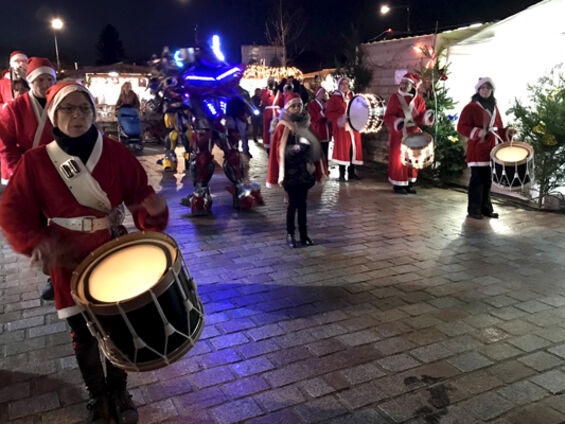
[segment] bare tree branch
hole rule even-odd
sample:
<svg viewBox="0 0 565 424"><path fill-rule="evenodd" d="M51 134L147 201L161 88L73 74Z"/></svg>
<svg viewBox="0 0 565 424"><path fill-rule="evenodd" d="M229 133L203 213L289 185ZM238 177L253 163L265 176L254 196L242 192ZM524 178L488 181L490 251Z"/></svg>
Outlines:
<svg viewBox="0 0 565 424"><path fill-rule="evenodd" d="M287 4L288 8L283 8L283 0L278 0L278 4L273 9L266 23L266 30L265 34L268 41L271 45L280 46L282 50L281 66L287 66L291 59L290 51L296 52L300 50L296 46L297 42L300 38L306 26L306 23L303 10L299 8L292 9L292 5ZM293 57L297 56L294 52Z"/></svg>

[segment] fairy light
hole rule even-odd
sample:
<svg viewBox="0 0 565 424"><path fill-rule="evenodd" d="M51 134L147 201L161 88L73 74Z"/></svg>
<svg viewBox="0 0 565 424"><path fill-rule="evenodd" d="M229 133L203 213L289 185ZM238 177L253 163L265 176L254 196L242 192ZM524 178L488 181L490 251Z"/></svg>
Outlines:
<svg viewBox="0 0 565 424"><path fill-rule="evenodd" d="M432 138L426 133L421 133L424 137L428 137L429 141L427 145L419 147L409 146L403 141L401 145L401 158L404 165L410 167L417 169L423 169L433 164L434 158L434 143Z"/></svg>
<svg viewBox="0 0 565 424"><path fill-rule="evenodd" d="M294 67L271 67L263 65L252 64L247 66L244 72L243 79L255 79L260 80L267 79L272 76L275 80L279 81L283 78L293 77L297 79L302 80L303 78L303 74L298 68Z"/></svg>

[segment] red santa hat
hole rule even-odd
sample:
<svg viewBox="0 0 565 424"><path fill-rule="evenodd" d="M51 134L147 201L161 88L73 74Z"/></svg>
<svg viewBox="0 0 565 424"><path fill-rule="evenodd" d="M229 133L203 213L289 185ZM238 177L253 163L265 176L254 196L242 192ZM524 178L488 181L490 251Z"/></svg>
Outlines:
<svg viewBox="0 0 565 424"><path fill-rule="evenodd" d="M293 97L287 101L284 107L285 110L296 104L300 104L300 106L304 106L303 105L302 99L298 96L294 97Z"/></svg>
<svg viewBox="0 0 565 424"><path fill-rule="evenodd" d="M56 80L56 73L54 65L46 58L32 57L28 61L28 66L26 74L26 79L30 84L38 77L43 74L47 74L51 76Z"/></svg>
<svg viewBox="0 0 565 424"><path fill-rule="evenodd" d="M324 87L320 86L316 91L315 93L315 97L317 97L320 93L324 93L324 95L326 91Z"/></svg>
<svg viewBox="0 0 565 424"><path fill-rule="evenodd" d="M347 77L346 76L339 78L339 80L337 82L337 88L339 92L339 87L341 83L345 80L347 80L350 84L350 79Z"/></svg>
<svg viewBox="0 0 565 424"><path fill-rule="evenodd" d="M76 82L68 81L70 82L62 82L55 84L48 89L46 93L47 102L46 104L48 116L53 124L55 124L55 113L58 107L65 98L70 94L74 92L80 92L85 93L92 106L94 112L96 109L96 105L93 96L87 88Z"/></svg>
<svg viewBox="0 0 565 424"><path fill-rule="evenodd" d="M420 76L414 73L407 73L402 77L401 81L403 80L408 81L413 84L415 88L418 88L421 84L422 82Z"/></svg>
<svg viewBox="0 0 565 424"><path fill-rule="evenodd" d="M27 55L24 53L20 51L17 50L10 53L9 59L9 63L10 67L15 68L16 66L16 61L22 59L27 61L28 59Z"/></svg>
<svg viewBox="0 0 565 424"><path fill-rule="evenodd" d="M492 79L489 77L480 77L476 85L475 86L476 92L478 92L480 87L484 84L486 83L490 84L494 92L495 88L495 86Z"/></svg>

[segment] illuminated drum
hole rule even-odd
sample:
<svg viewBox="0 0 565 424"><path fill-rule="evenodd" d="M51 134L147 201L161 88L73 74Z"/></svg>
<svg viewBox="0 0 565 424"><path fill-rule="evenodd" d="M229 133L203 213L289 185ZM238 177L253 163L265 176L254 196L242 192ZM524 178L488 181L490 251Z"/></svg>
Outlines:
<svg viewBox="0 0 565 424"><path fill-rule="evenodd" d="M362 133L375 133L379 131L383 124L383 119L386 108L385 101L378 96L371 94L358 94L353 96L347 107L347 117L349 125L353 130Z"/></svg>
<svg viewBox="0 0 565 424"><path fill-rule="evenodd" d="M419 133L410 133L403 137L401 144L401 161L405 166L417 169L422 169L432 165L434 161L434 144L432 136L424 131Z"/></svg>
<svg viewBox="0 0 565 424"><path fill-rule="evenodd" d="M522 190L526 184L530 183L533 176L533 162L534 152L532 146L526 143L518 141L512 141L510 142L504 142L497 145L491 150L491 165L493 177L493 184L512 191Z"/></svg>
<svg viewBox="0 0 565 424"><path fill-rule="evenodd" d="M194 283L185 264L177 244L172 238L162 233L152 232L136 232L110 241L92 252L73 273L71 285L72 296L82 310L90 330L95 336L104 355L117 367L132 371L148 371L163 367L181 358L193 347L204 327L204 317L203 308Z"/></svg>

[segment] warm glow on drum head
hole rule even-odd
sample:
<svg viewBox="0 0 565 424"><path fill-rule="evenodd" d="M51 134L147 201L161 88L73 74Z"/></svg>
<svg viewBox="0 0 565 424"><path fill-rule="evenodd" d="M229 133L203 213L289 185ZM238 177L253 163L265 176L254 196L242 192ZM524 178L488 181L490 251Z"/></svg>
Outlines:
<svg viewBox="0 0 565 424"><path fill-rule="evenodd" d="M116 302L125 300L136 296L147 291L158 282L167 269L167 259L164 251L160 247L146 244L129 246L113 253L101 261L93 268L89 278L88 285L90 296L101 302Z"/></svg>
<svg viewBox="0 0 565 424"><path fill-rule="evenodd" d="M501 148L495 153L496 158L502 162L519 162L527 158L529 153L525 148L514 146L510 146L512 147L507 147Z"/></svg>

